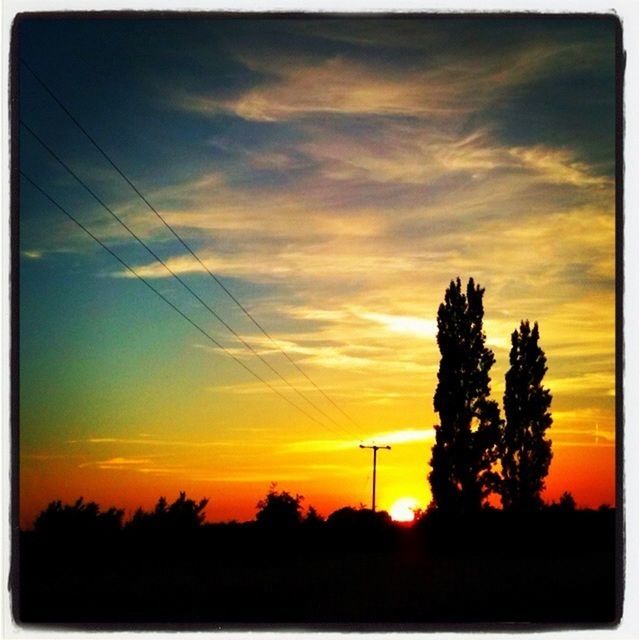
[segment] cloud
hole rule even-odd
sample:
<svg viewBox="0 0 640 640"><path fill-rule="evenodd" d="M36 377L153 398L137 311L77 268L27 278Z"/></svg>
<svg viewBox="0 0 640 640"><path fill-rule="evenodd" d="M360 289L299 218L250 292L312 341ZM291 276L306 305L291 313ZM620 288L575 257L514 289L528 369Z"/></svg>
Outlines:
<svg viewBox="0 0 640 640"><path fill-rule="evenodd" d="M587 164L576 160L570 149L557 149L544 145L535 145L531 147L513 147L509 151L521 164L521 166L541 175L543 179L556 183L572 185L579 187L606 187L611 188L614 180L609 176L596 175Z"/></svg>
<svg viewBox="0 0 640 640"><path fill-rule="evenodd" d="M163 215L184 237L197 239L199 255L214 273L266 283L300 278L338 278L342 280L385 272L413 271L431 258L464 265L459 252L472 239L509 228L509 242L531 241L548 232L552 214L559 223L565 215L567 224L579 223L588 237L594 233L585 228L598 208L596 224L612 224L613 186L610 178L600 176L586 163L578 160L567 150L540 146L512 148L498 145L484 129L465 136L441 132L432 136L418 126L380 125L375 136L321 129L311 131L310 137L299 144L298 152L313 158L315 164L294 184L279 190L223 184L211 192L204 181L195 180L182 208L163 210ZM203 273L203 269L191 255L163 255L169 267L177 274ZM135 268L142 276L151 278L170 277L168 270L146 258ZM599 258L585 261L608 271L609 267ZM130 272L118 271L115 275L133 277ZM172 200L168 187L163 197ZM570 250L579 251L578 243Z"/></svg>
<svg viewBox="0 0 640 640"><path fill-rule="evenodd" d="M510 50L476 55L472 52L443 55L443 48L439 52L437 65L430 61L434 55L414 56L411 64L401 65L371 49L366 55L335 54L322 58L300 55L294 59L271 51L267 54L246 49L235 52L235 59L262 79L233 96L180 90L174 94L174 103L181 108L213 115L228 111L249 121L271 122L333 114L357 116L363 115L406 116L423 118L460 117L487 107L501 98L505 91L535 78L553 65L574 66L589 57L589 44L524 41Z"/></svg>
<svg viewBox="0 0 640 640"><path fill-rule="evenodd" d="M39 250L23 250L20 254L27 258L33 260L37 260L42 258L43 256L43 252Z"/></svg>
<svg viewBox="0 0 640 640"><path fill-rule="evenodd" d="M93 461L80 464L79 467L82 468L90 466L95 466L102 469L118 469L136 467L143 465L148 465L152 461L148 458L138 458L114 457L100 461Z"/></svg>
<svg viewBox="0 0 640 640"><path fill-rule="evenodd" d="M368 125L361 123L354 130L336 124L331 131L331 123L321 126L305 125L304 130L309 137L299 145L300 150L319 165L323 176L336 181L351 181L423 185L433 185L445 175L463 173L471 175L489 172L501 166L515 165L514 161L509 157L507 149L496 145L487 129L478 129L470 133L460 131L460 122L452 118L442 122L391 121L376 119Z"/></svg>
<svg viewBox="0 0 640 640"><path fill-rule="evenodd" d="M376 121L367 126L361 124L353 130L340 126L331 131L331 125L303 127L309 138L299 144L299 149L318 164L323 175L335 181L387 183L430 186L435 187L448 178L463 180L492 180L518 186L521 192L545 182L579 188L610 188L614 185L611 176L600 175L588 162L578 159L573 150L540 144L512 147L500 141L488 125L477 128L471 132L465 131L454 118L440 123L434 122Z"/></svg>
<svg viewBox="0 0 640 640"><path fill-rule="evenodd" d="M407 429L396 431L381 432L374 434L368 438L367 442L378 444L394 444L398 445L416 442L426 442L435 439L435 431L431 428L426 429Z"/></svg>
<svg viewBox="0 0 640 640"><path fill-rule="evenodd" d="M603 439L601 440L594 440L593 442L589 442L577 440L569 441L562 441L555 443L561 447L591 448L595 447L598 448L606 448L613 449L616 443L607 441Z"/></svg>
<svg viewBox="0 0 640 640"><path fill-rule="evenodd" d="M377 432L367 437L364 441L339 439L341 440L310 440L295 442L288 444L283 447L283 451L287 453L312 452L324 452L349 450L357 447L361 444L398 445L409 444L417 442L427 442L432 440L435 436L434 428L426 429L406 429L394 431Z"/></svg>
<svg viewBox="0 0 640 640"><path fill-rule="evenodd" d="M272 483L275 473L242 471L231 470L222 474L217 474L197 473L193 475L194 480L216 483L232 484L237 483L248 483L252 484L265 483ZM304 473L297 472L289 473L280 471L276 474L279 482L297 482L304 481L309 479L309 475Z"/></svg>
<svg viewBox="0 0 640 640"><path fill-rule="evenodd" d="M579 429L566 429L568 428L559 429L553 428L549 433L555 442L565 445L569 442L577 441L588 444L590 442L594 444L611 444L615 443L615 432L611 430L601 429L597 424L592 428L587 427ZM580 438L573 438L578 435Z"/></svg>
<svg viewBox="0 0 640 640"><path fill-rule="evenodd" d="M413 316L394 315L369 312L362 312L361 317L378 323L387 328L392 332L414 335L419 337L432 339L435 338L437 331L437 321Z"/></svg>
<svg viewBox="0 0 640 640"><path fill-rule="evenodd" d="M92 468L109 471L133 471L131 472L153 475L171 475L183 472L186 468L184 465L165 462L158 463L157 456L138 457L117 456L102 460L95 460L82 463L78 465L78 468Z"/></svg>
<svg viewBox="0 0 640 640"><path fill-rule="evenodd" d="M182 275L192 273L203 273L202 266L190 255L182 255L173 257L163 260L166 266L157 261L146 264L133 267L135 274L132 271L123 269L112 274L116 277L121 277L134 279L138 276L146 279L167 278L173 278L172 272L178 275Z"/></svg>
<svg viewBox="0 0 640 640"><path fill-rule="evenodd" d="M614 381L611 372L603 371L596 371L594 372L581 372L569 377L561 378L549 377L545 384L557 394L565 394L569 395L575 393L608 396L615 396Z"/></svg>
<svg viewBox="0 0 640 640"><path fill-rule="evenodd" d="M208 441L196 440L192 441L178 440L167 440L148 438L129 438L107 437L92 437L94 438L68 440L68 444L109 444L146 445L154 447L189 447L200 448L215 447L234 446L235 443L224 441Z"/></svg>
<svg viewBox="0 0 640 640"><path fill-rule="evenodd" d="M196 94L182 96L181 105L185 108L206 113L229 111L244 119L267 122L297 118L322 113L404 115L434 115L439 113L468 110L458 98L458 87L437 81L442 71L380 75L371 66L337 56L317 63L277 64L245 58L244 63L253 70L272 72L276 81L254 87L234 98L220 98Z"/></svg>

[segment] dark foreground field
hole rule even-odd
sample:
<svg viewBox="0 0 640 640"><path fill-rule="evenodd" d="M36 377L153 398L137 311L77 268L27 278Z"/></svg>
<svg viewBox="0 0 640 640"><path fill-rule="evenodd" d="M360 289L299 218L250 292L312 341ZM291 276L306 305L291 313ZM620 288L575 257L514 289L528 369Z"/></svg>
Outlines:
<svg viewBox="0 0 640 640"><path fill-rule="evenodd" d="M21 623L87 625L91 623L158 626L168 623L194 623L203 627L246 625L258 629L261 624L321 626L379 624L403 628L432 623L493 623L526 622L577 625L610 625L616 620L615 515L613 510L536 514L523 518L508 518L499 511L461 519L430 518L411 528L382 522L328 527L327 522L314 527L280 531L258 528L255 523L204 526L190 532L158 532L151 534L123 530L110 535L50 537L27 532L21 534L19 569L14 592L14 613Z"/></svg>

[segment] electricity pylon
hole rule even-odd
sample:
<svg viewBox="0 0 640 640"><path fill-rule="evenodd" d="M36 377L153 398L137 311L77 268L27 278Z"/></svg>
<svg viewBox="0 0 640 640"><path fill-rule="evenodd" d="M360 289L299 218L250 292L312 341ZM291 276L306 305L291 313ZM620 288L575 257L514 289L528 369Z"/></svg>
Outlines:
<svg viewBox="0 0 640 640"><path fill-rule="evenodd" d="M376 478L377 456L377 451L380 449L384 449L391 450L391 446L381 446L375 445L367 446L360 444L359 447L364 449L367 448L373 449L373 471L372 494L372 511L375 512L376 508Z"/></svg>

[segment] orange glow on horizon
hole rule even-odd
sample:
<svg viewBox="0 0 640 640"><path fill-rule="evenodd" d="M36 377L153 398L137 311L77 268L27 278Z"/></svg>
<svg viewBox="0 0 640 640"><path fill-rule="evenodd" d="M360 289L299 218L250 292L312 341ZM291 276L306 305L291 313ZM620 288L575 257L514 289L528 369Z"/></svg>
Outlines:
<svg viewBox="0 0 640 640"><path fill-rule="evenodd" d="M208 522L253 520L257 502L265 496L272 481L278 482L278 489L304 496L303 507L314 506L324 518L343 506L369 505L371 485L369 456L361 457L358 449L349 448L324 456L325 462L317 465L317 453L304 451L280 456L260 473L229 474L201 473L199 459L190 452L185 454L192 463L192 468L165 474L142 473L132 464L126 464L116 456L108 456L106 468L80 462L62 455L44 460L24 455L21 462L21 527L30 528L37 514L56 498L71 504L82 495L86 501L95 501L104 509L114 506L125 509L125 520L131 517L137 508L152 509L161 495L172 501L182 489L193 499L209 498L205 516ZM615 448L610 444L583 444L563 445L559 443L553 449L553 457L543 497L547 503L557 501L565 490L571 492L579 507L596 508L602 504L615 505ZM385 460L379 461L377 489L379 505L389 511L394 520L413 517L412 508L425 509L431 500L430 488L427 479L431 442L418 442L412 444L396 445ZM495 495L490 503L499 509L501 500ZM144 460L137 452L129 461Z"/></svg>

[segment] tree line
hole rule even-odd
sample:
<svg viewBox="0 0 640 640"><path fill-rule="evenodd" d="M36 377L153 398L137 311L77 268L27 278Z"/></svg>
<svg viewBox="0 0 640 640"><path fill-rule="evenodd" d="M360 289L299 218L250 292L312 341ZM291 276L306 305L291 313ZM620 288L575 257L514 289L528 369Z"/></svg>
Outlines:
<svg viewBox="0 0 640 640"><path fill-rule="evenodd" d="M486 346L486 337L483 327L483 289L470 278L464 291L460 278L451 282L437 315L437 341L441 355L437 385L434 396L434 408L441 420L435 427L435 444L432 449L430 480L434 509L453 513L472 513L486 506L489 494L499 494L504 509L510 511L536 511L544 505L541 496L552 457L551 442L545 435L552 422L550 408L552 396L542 383L547 368L545 355L539 344L539 324L523 320L511 336L510 367L506 374L503 404L505 418L501 418L498 404L490 398L490 370L495 361L494 353ZM573 498L568 494L562 498L566 501Z"/></svg>
<svg viewBox="0 0 640 640"><path fill-rule="evenodd" d="M206 497L198 501L187 497L186 492L180 492L177 499L172 502L161 496L154 507L148 511L138 508L126 522L124 509L114 507L104 510L95 502L86 502L82 497L68 505L59 500L52 501L36 517L33 530L37 535L47 538L68 538L89 536L108 537L123 531L134 536L146 537L155 534L187 534L207 526L205 522L205 509L209 501ZM244 523L230 522L217 524L235 527L248 526L258 531L292 532L298 530L314 531L326 525L331 528L359 530L384 527L391 524L391 518L386 511L374 512L361 505L356 508L349 506L338 508L325 518L311 505L303 509L304 496L277 489L277 483L272 483L265 497L258 501L254 520Z"/></svg>

